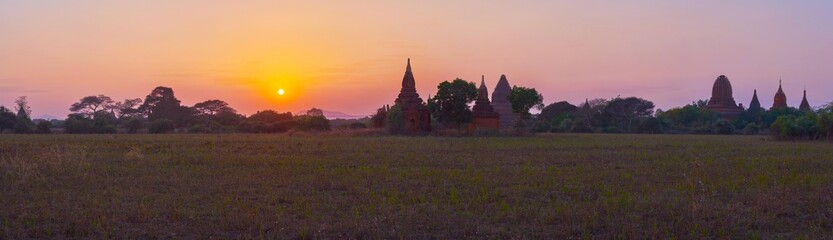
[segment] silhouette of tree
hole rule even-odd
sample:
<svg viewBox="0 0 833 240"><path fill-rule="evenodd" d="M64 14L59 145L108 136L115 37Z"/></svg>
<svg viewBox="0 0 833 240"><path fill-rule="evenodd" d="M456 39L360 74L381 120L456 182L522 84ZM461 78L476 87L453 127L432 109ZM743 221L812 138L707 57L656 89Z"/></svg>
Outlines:
<svg viewBox="0 0 833 240"><path fill-rule="evenodd" d="M187 121L192 118L195 113L193 109L180 105L180 101L174 95L174 91L170 88L161 86L156 88L148 95L146 97L143 103L138 109L147 115L148 119L152 121L160 119L167 119L173 121L176 125L184 126Z"/></svg>
<svg viewBox="0 0 833 240"><path fill-rule="evenodd" d="M577 111L578 107L569 103L570 102L563 101L559 102L553 103L543 108L541 112L538 116L538 118L545 122L551 122L555 119L568 117L566 115L571 115Z"/></svg>
<svg viewBox="0 0 833 240"><path fill-rule="evenodd" d="M30 107L26 96L21 96L15 101L17 112L17 116L16 123L14 129L15 133L28 133L32 132L34 125L30 117L32 112Z"/></svg>
<svg viewBox="0 0 833 240"><path fill-rule="evenodd" d="M69 110L76 113L80 113L92 119L98 111L106 109L112 109L115 103L110 97L103 95L98 95L96 96L87 96L82 98L79 102L72 104Z"/></svg>
<svg viewBox="0 0 833 240"><path fill-rule="evenodd" d="M451 127L457 127L462 123L472 122L472 113L469 104L477 99L477 89L475 83L466 81L459 78L450 81L445 81L439 84L437 94L428 100L428 107L434 117L442 124Z"/></svg>
<svg viewBox="0 0 833 240"><path fill-rule="evenodd" d="M45 121L39 121L36 125L35 131L33 132L40 134L50 134L52 125L51 122L47 121L43 120Z"/></svg>
<svg viewBox="0 0 833 240"><path fill-rule="evenodd" d="M4 106L0 106L0 133L4 132L6 130L12 130L16 126L17 120L17 116L9 109Z"/></svg>
<svg viewBox="0 0 833 240"><path fill-rule="evenodd" d="M138 98L133 99L126 99L123 101L115 103L113 107L118 114L118 119L127 118L138 118L142 114L139 108L142 104L142 99Z"/></svg>
<svg viewBox="0 0 833 240"><path fill-rule="evenodd" d="M307 117L308 116L319 117L324 117L324 114L322 110L317 108L312 108L306 112Z"/></svg>
<svg viewBox="0 0 833 240"><path fill-rule="evenodd" d="M206 100L208 101L201 102L194 105L193 107L199 114L213 116L218 114L224 112L236 113L237 111L229 106L229 104L224 101L220 100Z"/></svg>
<svg viewBox="0 0 833 240"><path fill-rule="evenodd" d="M533 108L540 109L544 108L543 100L543 96L538 93L536 89L523 87L513 86L508 98L511 104L512 103L513 112L517 113L521 115L521 119L528 119L531 115L529 111Z"/></svg>
<svg viewBox="0 0 833 240"><path fill-rule="evenodd" d="M384 106L378 109L377 108L376 114L374 114L371 118L372 123L374 128L381 128L385 126L385 122L386 120L389 107L388 106Z"/></svg>
<svg viewBox="0 0 833 240"><path fill-rule="evenodd" d="M653 114L654 104L650 101L634 97L624 98L618 98L619 97L610 101L606 106L604 112L610 122L610 125L618 127L621 130L630 133L632 132L642 118L649 117Z"/></svg>

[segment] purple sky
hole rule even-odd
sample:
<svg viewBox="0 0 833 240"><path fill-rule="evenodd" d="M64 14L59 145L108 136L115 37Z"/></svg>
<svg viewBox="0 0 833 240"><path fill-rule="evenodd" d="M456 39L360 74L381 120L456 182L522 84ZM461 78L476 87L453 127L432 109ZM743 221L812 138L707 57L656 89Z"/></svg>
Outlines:
<svg viewBox="0 0 833 240"><path fill-rule="evenodd" d="M156 86L170 86L187 106L208 99L223 99L246 115L264 109L295 112L314 107L354 114L367 114L396 98L407 57L412 59L418 90L423 98L435 92L437 83L458 77L477 82L484 74L491 90L501 73L507 75L511 84L532 87L543 93L546 103L566 100L577 105L587 98L604 98L636 96L654 101L659 108L666 109L708 98L715 77L725 73L733 84L736 101L747 105L755 88L763 105L769 107L781 77L790 106L798 106L805 85L811 105L819 106L833 100L833 1L827 1L484 1L305 1L298 3L270 1L0 1L0 104L10 107L17 96L28 95L35 115L65 116L71 104L86 95L106 94L116 99L142 98ZM285 97L275 94L278 89L286 89Z"/></svg>

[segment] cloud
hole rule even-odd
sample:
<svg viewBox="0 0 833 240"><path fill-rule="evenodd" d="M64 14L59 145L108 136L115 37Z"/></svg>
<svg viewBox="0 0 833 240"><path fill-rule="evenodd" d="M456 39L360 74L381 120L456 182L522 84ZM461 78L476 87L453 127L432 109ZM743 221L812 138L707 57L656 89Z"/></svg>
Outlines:
<svg viewBox="0 0 833 240"><path fill-rule="evenodd" d="M0 85L0 92L5 93L43 93L48 91L44 89L36 89L23 87L12 85ZM0 79L0 82L13 82L18 81L20 80L4 79Z"/></svg>

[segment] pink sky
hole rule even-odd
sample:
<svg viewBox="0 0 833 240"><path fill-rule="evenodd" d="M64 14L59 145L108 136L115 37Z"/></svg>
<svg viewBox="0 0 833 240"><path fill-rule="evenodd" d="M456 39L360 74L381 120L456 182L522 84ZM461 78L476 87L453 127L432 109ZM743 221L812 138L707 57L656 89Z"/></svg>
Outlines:
<svg viewBox="0 0 833 240"><path fill-rule="evenodd" d="M66 116L69 106L83 96L105 94L116 99L143 98L156 86L170 86L186 106L209 99L223 99L244 114L266 109L295 112L313 107L359 115L368 114L396 98L407 58L411 57L420 96L435 93L437 83L458 77L475 82L484 74L491 90L501 73L507 75L511 84L537 88L549 103L565 100L578 105L586 98L641 97L653 101L659 108L666 109L709 97L711 86L717 75L726 74L733 84L736 101L748 105L753 89L757 89L763 106L770 106L781 76L790 106L798 106L805 85L811 105L819 106L833 100L833 15L833 4L825 1L797 3L782 1L631 1L627 3L604 1L311 1L285 4L277 1L76 1L0 1L0 104L10 106L17 96L28 96L35 115ZM286 88L287 96L276 96L278 88Z"/></svg>

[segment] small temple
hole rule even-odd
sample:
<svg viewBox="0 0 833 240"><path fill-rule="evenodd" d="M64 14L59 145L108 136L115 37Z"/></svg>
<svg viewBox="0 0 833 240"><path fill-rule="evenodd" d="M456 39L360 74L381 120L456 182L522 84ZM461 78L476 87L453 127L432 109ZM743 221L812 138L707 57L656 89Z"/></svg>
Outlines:
<svg viewBox="0 0 833 240"><path fill-rule="evenodd" d="M803 98L801 103L799 107L799 110L805 112L812 112L813 110L811 106L809 104L807 98L807 92L805 88L803 95Z"/></svg>
<svg viewBox="0 0 833 240"><path fill-rule="evenodd" d="M712 95L707 104L706 108L717 112L726 117L734 117L742 113L744 109L736 103L733 97L732 88L730 81L725 75L721 75L715 80L712 91Z"/></svg>
<svg viewBox="0 0 833 240"><path fill-rule="evenodd" d="M749 111L763 111L764 109L762 108L757 95L757 90L755 89L753 93L753 96L751 101L749 105Z"/></svg>
<svg viewBox="0 0 833 240"><path fill-rule="evenodd" d="M782 89L781 82L781 80L779 80L779 87L774 97L774 100L773 105L771 109L784 108L788 108L786 95L785 94Z"/></svg>
<svg viewBox="0 0 833 240"><path fill-rule="evenodd" d="M488 95L488 90L485 84L485 78L486 77L482 76L481 83L479 88L478 97L472 110L473 120L471 126L472 130L487 129L491 129L496 130L500 128L500 122L499 124L500 114L495 112L493 107L490 102Z"/></svg>
<svg viewBox="0 0 833 240"><path fill-rule="evenodd" d="M430 112L427 107L427 106L419 96L416 90L414 77L411 68L410 59L408 59L406 71L402 81L402 88L395 102L402 110L405 119L405 133L412 134L425 133L431 131L431 121Z"/></svg>
<svg viewBox="0 0 833 240"><path fill-rule="evenodd" d="M511 92L511 87L505 75L501 75L501 76L492 94L491 102L494 109L500 116L499 121L499 128L505 129L513 127L517 122L521 115L513 112L512 105L509 101L508 97Z"/></svg>

